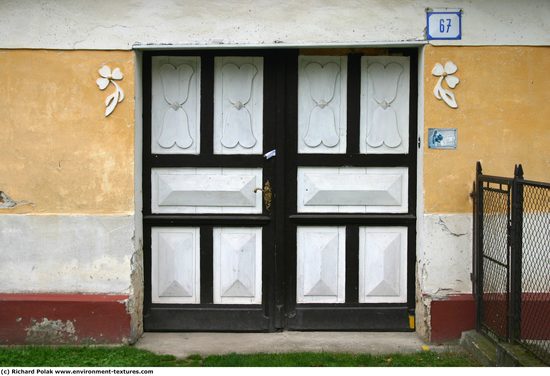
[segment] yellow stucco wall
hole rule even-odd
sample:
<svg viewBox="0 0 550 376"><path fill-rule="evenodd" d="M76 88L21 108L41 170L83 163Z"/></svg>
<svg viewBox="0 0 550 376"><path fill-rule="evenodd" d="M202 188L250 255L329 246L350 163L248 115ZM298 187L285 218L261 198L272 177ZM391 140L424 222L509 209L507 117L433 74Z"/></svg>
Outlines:
<svg viewBox="0 0 550 376"><path fill-rule="evenodd" d="M0 99L0 189L15 200L29 202L33 205L21 205L13 209L1 209L0 213L90 213L105 214L134 212L134 54L129 51L56 51L34 50L0 50L0 81L3 89ZM103 91L99 90L95 81L99 77L98 70L105 63L112 68L119 67L125 76L120 83L126 97L109 117L104 116L106 97L114 91L112 85Z"/></svg>
<svg viewBox="0 0 550 376"><path fill-rule="evenodd" d="M134 189L134 57L131 51L78 51L0 50L0 78L4 91L0 98L0 189L14 199L33 203L12 209L2 209L0 213L133 213ZM472 211L469 194L474 176L475 161L481 160L486 174L511 175L515 163L523 163L527 179L550 181L550 74L550 47L442 47L426 46L425 51L424 92L424 124L426 141L428 127L458 128L458 149L453 151L428 149L425 141L424 171L425 212L430 213L459 213ZM452 109L434 97L432 91L438 79L430 74L435 62L444 63L449 60L457 64L460 83L454 90L459 108ZM121 68L125 78L120 82L126 97L110 117L104 118L104 100L113 89L99 90L96 85L97 71L103 64Z"/></svg>
<svg viewBox="0 0 550 376"><path fill-rule="evenodd" d="M452 213L471 212L472 206L469 196L475 176L475 161L481 160L485 174L512 176L515 163L523 163L526 179L550 181L550 47L439 47L427 46L425 50L424 95L425 106L424 113L424 145L424 181L425 213ZM453 90L459 107L454 110L433 96L433 89L438 79L430 73L436 62L444 64L449 59L458 66L459 85ZM458 128L458 148L454 150L428 150L427 141L428 128Z"/></svg>

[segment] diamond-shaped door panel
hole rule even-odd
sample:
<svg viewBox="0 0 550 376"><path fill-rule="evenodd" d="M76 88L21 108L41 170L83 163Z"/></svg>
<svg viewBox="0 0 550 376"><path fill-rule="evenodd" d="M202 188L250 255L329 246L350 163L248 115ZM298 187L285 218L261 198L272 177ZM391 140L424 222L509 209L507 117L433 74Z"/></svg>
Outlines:
<svg viewBox="0 0 550 376"><path fill-rule="evenodd" d="M359 238L359 279L359 303L401 303L407 301L407 282L406 278L407 274L406 266L407 252L407 227L360 227Z"/></svg>
<svg viewBox="0 0 550 376"><path fill-rule="evenodd" d="M398 167L386 168L364 168L348 167L336 168L314 167L299 167L298 172L298 212L347 212L360 213L383 212L408 212L407 180L408 172L407 168Z"/></svg>
<svg viewBox="0 0 550 376"><path fill-rule="evenodd" d="M297 227L297 303L345 303L345 227Z"/></svg>
<svg viewBox="0 0 550 376"><path fill-rule="evenodd" d="M262 228L213 228L214 259L214 281L213 296L215 304L262 304L262 276L261 272L262 266Z"/></svg>
<svg viewBox="0 0 550 376"><path fill-rule="evenodd" d="M157 213L262 213L261 192L255 192L255 188L262 186L262 169L215 168L154 168L152 172L152 212Z"/></svg>
<svg viewBox="0 0 550 376"><path fill-rule="evenodd" d="M184 304L199 303L200 295L200 277L199 228L181 228L155 227L151 229L152 253L152 268L151 272L152 292L152 303L180 303Z"/></svg>

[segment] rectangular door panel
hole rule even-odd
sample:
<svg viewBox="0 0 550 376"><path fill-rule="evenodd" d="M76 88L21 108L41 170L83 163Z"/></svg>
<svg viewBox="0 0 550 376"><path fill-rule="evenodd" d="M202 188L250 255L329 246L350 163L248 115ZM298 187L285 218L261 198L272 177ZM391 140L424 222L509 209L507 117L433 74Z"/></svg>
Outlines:
<svg viewBox="0 0 550 376"><path fill-rule="evenodd" d="M407 299L407 227L359 227L359 303L405 303Z"/></svg>
<svg viewBox="0 0 550 376"><path fill-rule="evenodd" d="M346 152L346 144L347 114L346 110L347 94L347 57L335 56L299 56L298 87L298 153L328 153L333 154Z"/></svg>
<svg viewBox="0 0 550 376"><path fill-rule="evenodd" d="M215 304L262 304L262 228L213 228L214 272L213 298Z"/></svg>
<svg viewBox="0 0 550 376"><path fill-rule="evenodd" d="M262 169L218 168L153 168L152 173L152 212L157 213L262 213L262 196L260 191L254 189L262 187Z"/></svg>
<svg viewBox="0 0 550 376"><path fill-rule="evenodd" d="M357 168L348 167L336 168L314 167L298 167L298 212L310 213L314 212L357 213L403 213L408 211L408 168L395 167L389 168Z"/></svg>
<svg viewBox="0 0 550 376"><path fill-rule="evenodd" d="M362 56L361 61L361 92L360 127L360 152L370 154L408 154L409 138L410 62L410 57L396 56L380 56L368 57Z"/></svg>
<svg viewBox="0 0 550 376"><path fill-rule="evenodd" d="M214 88L214 154L262 154L263 138L263 57L215 57Z"/></svg>
<svg viewBox="0 0 550 376"><path fill-rule="evenodd" d="M345 299L345 227L297 227L297 303L343 303Z"/></svg>
<svg viewBox="0 0 550 376"><path fill-rule="evenodd" d="M191 56L182 57L174 56L160 56L152 58L151 118L152 131L151 138L151 150L153 154L200 154L200 88L201 66L199 57Z"/></svg>
<svg viewBox="0 0 550 376"><path fill-rule="evenodd" d="M194 304L200 302L200 275L199 228L195 227L185 228L159 227L152 227L151 232L152 256L152 303L167 303Z"/></svg>

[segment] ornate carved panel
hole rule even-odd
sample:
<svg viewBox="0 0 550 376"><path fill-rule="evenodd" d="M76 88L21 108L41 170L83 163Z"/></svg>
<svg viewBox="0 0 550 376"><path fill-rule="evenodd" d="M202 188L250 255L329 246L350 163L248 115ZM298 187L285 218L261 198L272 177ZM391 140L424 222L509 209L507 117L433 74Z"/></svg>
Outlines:
<svg viewBox="0 0 550 376"><path fill-rule="evenodd" d="M298 109L298 153L346 153L346 142L347 62L347 57L333 56L299 56Z"/></svg>
<svg viewBox="0 0 550 376"><path fill-rule="evenodd" d="M152 58L152 132L151 144L152 153L161 154L200 154L200 57L175 57L159 56Z"/></svg>
<svg viewBox="0 0 550 376"><path fill-rule="evenodd" d="M216 168L154 168L152 172L152 212L157 213L262 213L262 191L255 192L255 188L262 188L262 169Z"/></svg>
<svg viewBox="0 0 550 376"><path fill-rule="evenodd" d="M215 304L261 304L262 300L262 228L214 228L213 235L214 256L213 258L214 266L213 299Z"/></svg>
<svg viewBox="0 0 550 376"><path fill-rule="evenodd" d="M352 167L334 168L312 167L298 167L298 212L349 212L360 213L383 212L407 212L408 208L407 183L408 168L360 168Z"/></svg>
<svg viewBox="0 0 550 376"><path fill-rule="evenodd" d="M215 57L214 118L214 154L261 154L263 147L263 57Z"/></svg>
<svg viewBox="0 0 550 376"><path fill-rule="evenodd" d="M407 301L407 262L407 227L360 227L359 238L360 242L359 251L359 303L403 303Z"/></svg>
<svg viewBox="0 0 550 376"><path fill-rule="evenodd" d="M345 227L297 227L297 303L345 303Z"/></svg>
<svg viewBox="0 0 550 376"><path fill-rule="evenodd" d="M408 153L408 147L410 71L409 57L389 56L378 56L374 57L361 57L361 102L360 125L360 153L384 153L403 154Z"/></svg>
<svg viewBox="0 0 550 376"><path fill-rule="evenodd" d="M199 227L187 228L157 227L151 229L152 251L152 303L166 303L170 304L177 303L187 304L200 302L200 252Z"/></svg>

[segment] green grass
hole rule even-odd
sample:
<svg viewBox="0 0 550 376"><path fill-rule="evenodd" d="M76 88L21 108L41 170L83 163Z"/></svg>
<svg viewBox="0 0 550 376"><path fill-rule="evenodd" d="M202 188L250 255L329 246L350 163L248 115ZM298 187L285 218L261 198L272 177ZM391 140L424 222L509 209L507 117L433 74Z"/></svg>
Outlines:
<svg viewBox="0 0 550 376"><path fill-rule="evenodd" d="M308 353L266 354L255 354L243 355L239 354L219 355L202 357L196 354L184 359L179 359L169 355L157 355L147 351L127 346L119 347L0 347L0 367L37 367L41 366L58 367L89 367L93 366L110 367L180 367L189 366L212 367L252 367L256 366L285 367L297 366L308 367L328 367L332 366L345 367L379 367L394 366L417 367L429 367L480 366L471 357L463 353L438 353L427 351L409 354L374 355L364 354Z"/></svg>
<svg viewBox="0 0 550 376"><path fill-rule="evenodd" d="M191 361L177 359L173 356L167 355L159 355L146 351L127 346L113 347L71 347L67 346L57 347L35 346L37 347L8 347L0 348L0 366L7 367L37 367L41 366L54 367L88 367L92 366L103 367L174 367L190 365Z"/></svg>
<svg viewBox="0 0 550 376"><path fill-rule="evenodd" d="M203 366L209 366L230 367L234 366L239 367L264 366L275 367L284 366L311 367L385 367L389 366L420 367L429 366L427 367L478 366L467 354L422 352L411 354L401 354L381 355L359 354L315 353L260 354L240 355L236 354L209 356L203 360Z"/></svg>

